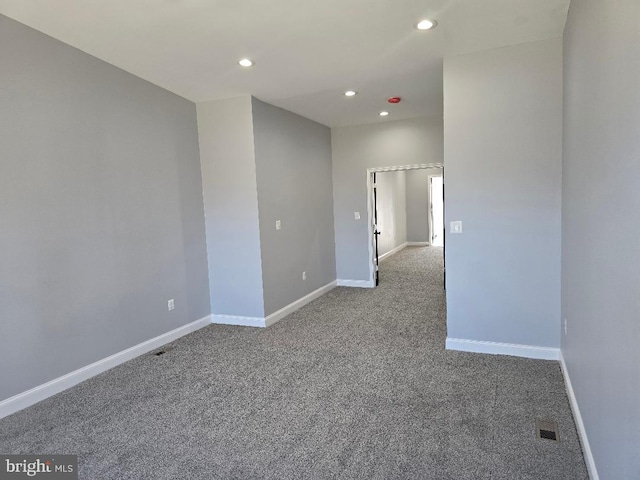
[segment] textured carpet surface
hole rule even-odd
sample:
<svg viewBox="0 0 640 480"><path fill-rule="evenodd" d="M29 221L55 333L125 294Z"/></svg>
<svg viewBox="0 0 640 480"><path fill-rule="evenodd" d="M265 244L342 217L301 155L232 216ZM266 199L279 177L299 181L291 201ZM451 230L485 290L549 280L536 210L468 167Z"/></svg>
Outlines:
<svg viewBox="0 0 640 480"><path fill-rule="evenodd" d="M381 285L377 289L337 288L268 329L213 325L175 341L163 356L144 355L0 421L0 454L79 454L80 478L85 479L363 479L588 479L558 362L445 351L446 316L442 277L442 248L424 247L406 249L381 263ZM535 438L535 419L553 419L559 424L559 443Z"/></svg>

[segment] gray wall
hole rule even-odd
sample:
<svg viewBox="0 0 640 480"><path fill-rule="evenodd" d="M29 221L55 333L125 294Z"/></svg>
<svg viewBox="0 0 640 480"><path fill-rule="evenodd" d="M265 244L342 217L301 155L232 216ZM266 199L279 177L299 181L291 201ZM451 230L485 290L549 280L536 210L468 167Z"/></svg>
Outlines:
<svg viewBox="0 0 640 480"><path fill-rule="evenodd" d="M567 318L567 335L562 338L562 350L600 478L604 480L640 478L640 300L640 258L638 213L640 209L640 39L640 3L636 0L603 1L583 0L571 3L564 39L565 65L564 73L565 101L563 180L562 252L562 282L563 318Z"/></svg>
<svg viewBox="0 0 640 480"><path fill-rule="evenodd" d="M331 151L331 133L329 128L282 109L252 98L253 121L262 257L265 315L270 314L336 279L333 210ZM276 219L281 221L282 230L275 230ZM302 271L306 271L307 279L302 281Z"/></svg>
<svg viewBox="0 0 640 480"><path fill-rule="evenodd" d="M264 317L263 285L261 262L257 183L254 148L251 96L229 99L197 104L198 123L207 237L211 310L215 314L255 317Z"/></svg>
<svg viewBox="0 0 640 480"><path fill-rule="evenodd" d="M562 49L561 38L446 58L444 64L446 222L462 220L464 233L446 236L448 337L551 347L558 347L560 342L560 240L562 113Z"/></svg>
<svg viewBox="0 0 640 480"><path fill-rule="evenodd" d="M206 256L196 117L194 104L64 44L0 15L0 252L0 363L2 370L0 401L209 314ZM167 299L175 298L175 311L167 312Z"/></svg>
<svg viewBox="0 0 640 480"><path fill-rule="evenodd" d="M367 215L367 168L415 164L438 163L443 162L443 127L442 118L434 117L423 117L408 120L392 121L360 126L335 128L331 130L332 138L333 180L337 278L347 280L369 280L368 228ZM360 212L361 220L354 220L354 211Z"/></svg>
<svg viewBox="0 0 640 480"><path fill-rule="evenodd" d="M407 170L406 175L407 205L407 240L410 242L430 242L430 237L429 220L430 210L429 175L442 175L442 169L421 169L419 170Z"/></svg>
<svg viewBox="0 0 640 480"><path fill-rule="evenodd" d="M406 186L406 173L403 171L393 171L391 172L380 172L376 174L377 192L377 201L378 229L381 233L378 237L378 252L380 256L407 242L407 208L406 199L407 195Z"/></svg>

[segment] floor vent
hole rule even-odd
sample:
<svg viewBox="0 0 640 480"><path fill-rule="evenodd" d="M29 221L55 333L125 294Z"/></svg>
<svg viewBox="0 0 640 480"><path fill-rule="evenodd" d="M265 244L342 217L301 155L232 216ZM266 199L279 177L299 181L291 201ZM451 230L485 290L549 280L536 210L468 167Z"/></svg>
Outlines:
<svg viewBox="0 0 640 480"><path fill-rule="evenodd" d="M175 345L167 344L156 350L151 352L150 355L155 356L161 356L167 353L175 348Z"/></svg>
<svg viewBox="0 0 640 480"><path fill-rule="evenodd" d="M560 440L559 439L557 422L546 420L537 420L536 425L537 437L541 439L556 441Z"/></svg>

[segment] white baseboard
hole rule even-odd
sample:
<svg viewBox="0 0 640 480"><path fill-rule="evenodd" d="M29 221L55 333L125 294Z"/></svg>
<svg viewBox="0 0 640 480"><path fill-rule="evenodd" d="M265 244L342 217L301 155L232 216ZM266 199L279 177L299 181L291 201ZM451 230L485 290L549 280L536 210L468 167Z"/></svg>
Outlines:
<svg viewBox="0 0 640 480"><path fill-rule="evenodd" d="M217 314L210 315L212 319L211 323L215 324L232 325L239 326L262 327L266 327L265 318L261 317L252 317L240 316Z"/></svg>
<svg viewBox="0 0 640 480"><path fill-rule="evenodd" d="M566 389L574 419L581 444L589 476L591 480L599 480L599 477L588 439L584 424L575 395L564 358L560 351L560 363Z"/></svg>
<svg viewBox="0 0 640 480"><path fill-rule="evenodd" d="M406 246L430 246L430 242L407 242Z"/></svg>
<svg viewBox="0 0 640 480"><path fill-rule="evenodd" d="M293 302L279 310L265 317L250 317L215 314L212 315L212 323L217 324L257 327L265 328L275 323L336 287L336 281L333 281L328 284L316 290Z"/></svg>
<svg viewBox="0 0 640 480"><path fill-rule="evenodd" d="M208 325L211 323L211 317L207 316L193 322L165 333L81 368L43 384L9 398L0 402L0 418L5 417L54 395L125 362L151 351L161 346Z"/></svg>
<svg viewBox="0 0 640 480"><path fill-rule="evenodd" d="M454 338L446 338L446 349L470 352L492 354L506 355L536 359L553 360L560 360L560 348L534 346L530 345L514 344Z"/></svg>
<svg viewBox="0 0 640 480"><path fill-rule="evenodd" d="M265 323L265 326L269 326L275 323L290 314L323 295L337 286L337 281L333 281L328 284L295 301L279 310L269 315L264 319Z"/></svg>
<svg viewBox="0 0 640 480"><path fill-rule="evenodd" d="M389 251L384 254L379 256L378 260L381 261L386 258L396 253L397 253L403 249L407 246L407 242L406 242L402 244Z"/></svg>
<svg viewBox="0 0 640 480"><path fill-rule="evenodd" d="M375 288L375 282L370 280L357 280L337 279L337 286L351 287L366 288Z"/></svg>

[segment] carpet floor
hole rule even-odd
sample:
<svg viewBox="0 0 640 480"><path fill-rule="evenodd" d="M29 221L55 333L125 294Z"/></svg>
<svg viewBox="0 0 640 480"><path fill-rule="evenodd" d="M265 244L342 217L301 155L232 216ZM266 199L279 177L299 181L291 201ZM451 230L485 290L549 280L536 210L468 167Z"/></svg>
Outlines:
<svg viewBox="0 0 640 480"><path fill-rule="evenodd" d="M267 329L212 325L173 342L162 356L145 355L117 367L27 409L0 420L0 454L79 454L79 478L88 480L165 479L537 479L588 479L558 362L445 351L446 313L442 279L442 248L432 247L408 248L381 262L381 284L377 289L337 288ZM537 418L555 420L559 427L559 442L535 437L535 422Z"/></svg>

